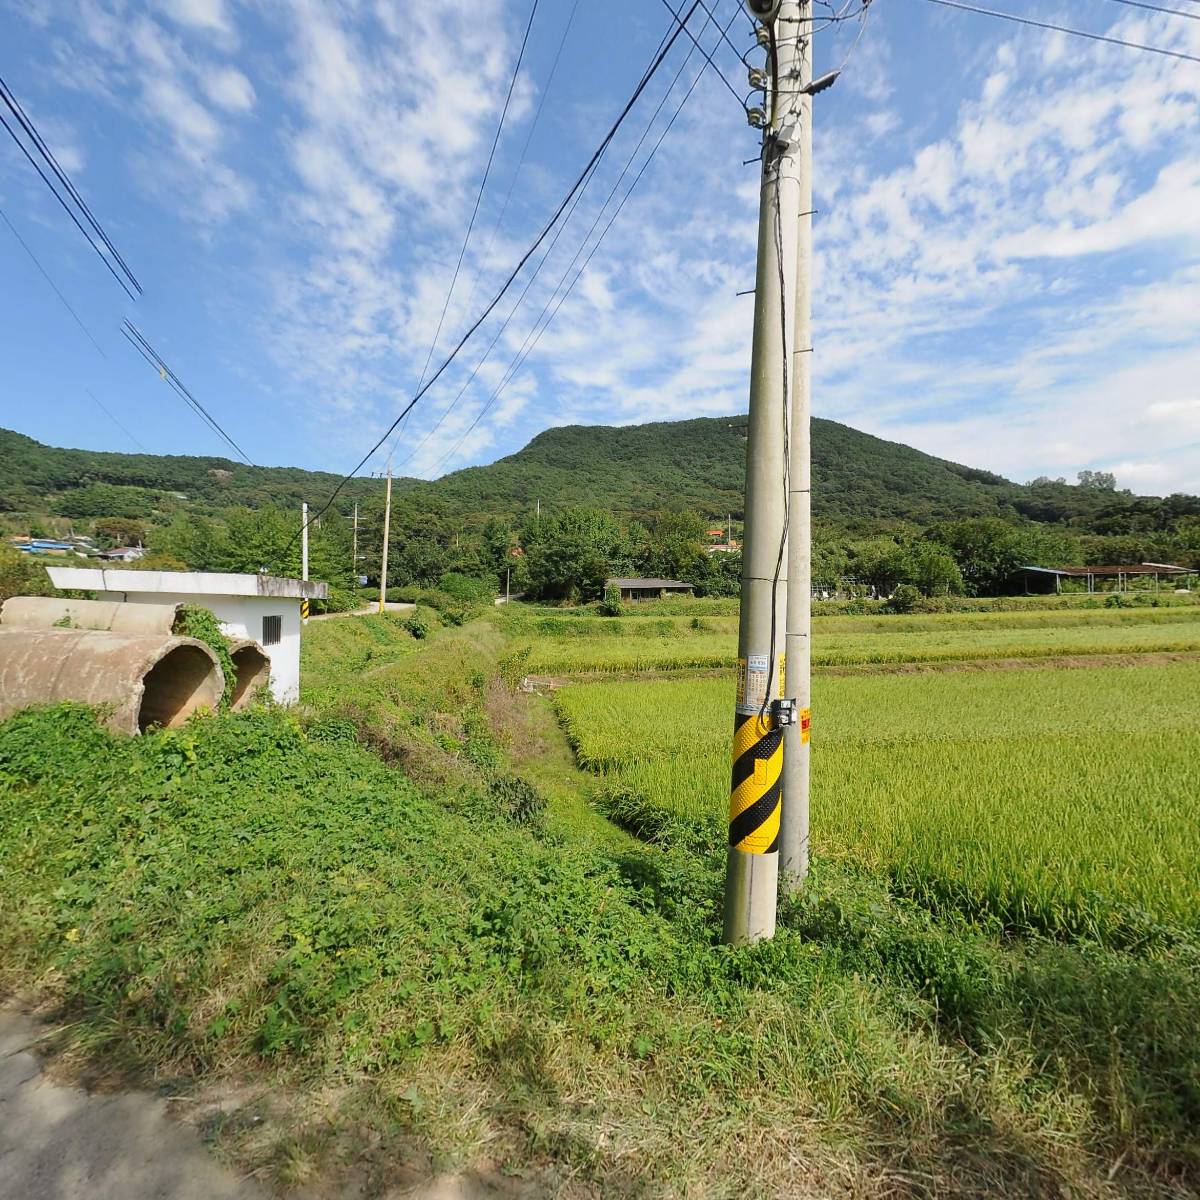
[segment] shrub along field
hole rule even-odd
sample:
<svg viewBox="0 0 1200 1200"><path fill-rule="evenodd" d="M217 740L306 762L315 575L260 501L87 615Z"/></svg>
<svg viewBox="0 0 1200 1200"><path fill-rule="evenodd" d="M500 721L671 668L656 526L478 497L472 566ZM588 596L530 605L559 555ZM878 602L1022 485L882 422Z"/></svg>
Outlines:
<svg viewBox="0 0 1200 1200"><path fill-rule="evenodd" d="M1200 613L1194 608L1143 608L923 615L814 617L813 664L818 667L1141 653L1186 653L1200 651ZM530 673L564 675L731 668L736 658L736 619L729 617L692 617L641 616L616 618L527 616L514 613L508 616L509 635L528 640Z"/></svg>
<svg viewBox="0 0 1200 1200"><path fill-rule="evenodd" d="M606 773L607 809L639 839L592 815L584 837L582 794L602 781L581 771L545 793L523 772L558 728L536 724L546 702L514 689L532 652L529 622L548 615L491 613L463 624L430 612L419 628L394 615L314 622L305 629L302 706L224 715L134 739L114 739L78 707L31 710L0 724L0 989L41 1003L64 1027L52 1044L71 1061L225 1105L211 1134L227 1155L283 1192L380 1195L414 1185L413 1164L496 1167L543 1195L761 1197L1191 1196L1200 1194L1200 954L1196 933L1196 665L818 679L814 871L802 897L784 904L775 940L735 951L719 945L730 698L724 679L572 684L555 694L586 766ZM649 775L672 755L677 774Z"/></svg>
<svg viewBox="0 0 1200 1200"><path fill-rule="evenodd" d="M1200 662L1145 666L817 678L814 688L812 839L818 850L883 872L897 886L936 908L947 905L1018 928L1136 938L1157 922L1200 929L1200 827L1195 810L1200 761ZM728 801L732 685L727 679L574 684L556 692L556 703L581 764L603 776L610 805L626 820L654 824L666 813L720 824Z"/></svg>

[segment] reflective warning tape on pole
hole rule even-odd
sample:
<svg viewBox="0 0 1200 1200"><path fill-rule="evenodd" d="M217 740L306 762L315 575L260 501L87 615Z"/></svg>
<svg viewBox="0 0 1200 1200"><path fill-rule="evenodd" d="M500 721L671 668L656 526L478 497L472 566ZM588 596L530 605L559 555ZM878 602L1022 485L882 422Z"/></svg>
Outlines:
<svg viewBox="0 0 1200 1200"><path fill-rule="evenodd" d="M749 715L738 713L735 718L729 825L729 845L750 854L776 853L778 847L781 795L780 779L783 761L783 735L781 729L774 728L770 718L760 713Z"/></svg>
<svg viewBox="0 0 1200 1200"><path fill-rule="evenodd" d="M310 601L306 598L302 598L300 607L301 613L301 618L303 623L308 623L310 612Z"/></svg>

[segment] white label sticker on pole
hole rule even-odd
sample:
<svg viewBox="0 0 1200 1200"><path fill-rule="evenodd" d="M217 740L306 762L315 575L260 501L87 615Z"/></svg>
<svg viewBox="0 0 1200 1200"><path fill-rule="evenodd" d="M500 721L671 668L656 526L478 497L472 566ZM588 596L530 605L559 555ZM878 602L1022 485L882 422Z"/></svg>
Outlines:
<svg viewBox="0 0 1200 1200"><path fill-rule="evenodd" d="M769 668L769 655L749 655L746 661L746 674L743 704L760 707L765 703L767 695Z"/></svg>

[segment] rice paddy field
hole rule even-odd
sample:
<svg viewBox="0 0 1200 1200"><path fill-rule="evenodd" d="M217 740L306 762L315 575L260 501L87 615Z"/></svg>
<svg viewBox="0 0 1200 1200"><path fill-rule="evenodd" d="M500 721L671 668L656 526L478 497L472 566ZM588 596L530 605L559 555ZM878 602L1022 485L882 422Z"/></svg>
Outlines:
<svg viewBox="0 0 1200 1200"><path fill-rule="evenodd" d="M814 681L812 836L814 853L839 858L886 875L895 886L937 908L943 905L1014 928L1129 941L1158 926L1200 928L1200 662L1109 665L1093 667L821 677ZM601 802L631 824L652 831L660 821L675 818L718 825L727 805L733 693L729 679L683 678L572 683L556 692L555 704L581 765L599 776ZM1022 643L1030 651L1065 644L1061 630L1040 628L1031 636L1049 641ZM1129 626L1077 631L1108 639ZM1131 629L1145 637L1164 627L1152 621ZM943 646L961 634L922 634ZM907 634L865 634L893 645ZM1073 646L1108 644L1077 636Z"/></svg>
<svg viewBox="0 0 1200 1200"><path fill-rule="evenodd" d="M813 663L818 668L1092 655L1200 652L1200 612L1196 609L1071 610L874 617L815 617ZM529 642L528 670L545 675L575 675L732 668L736 655L737 617L645 617L614 618L564 617L510 618L509 632Z"/></svg>

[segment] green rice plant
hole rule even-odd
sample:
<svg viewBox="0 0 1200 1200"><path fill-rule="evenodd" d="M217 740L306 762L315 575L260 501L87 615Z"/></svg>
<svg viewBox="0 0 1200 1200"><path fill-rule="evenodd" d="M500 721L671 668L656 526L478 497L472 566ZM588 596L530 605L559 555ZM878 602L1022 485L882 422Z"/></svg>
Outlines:
<svg viewBox="0 0 1200 1200"><path fill-rule="evenodd" d="M907 663L1037 658L1063 656L1144 653L1191 653L1200 651L1200 618L1190 615L1185 619L1159 620L1156 610L1149 610L1149 619L1111 625L1086 621L1054 626L1005 619L960 629L945 618L914 617L911 627L901 624L906 618L889 618L897 624L892 629L868 619L864 629L846 627L853 618L832 618L839 623L833 630L814 625L813 662L815 666L897 665ZM631 673L733 667L736 657L735 631L716 633L684 627L670 637L545 637L534 641L529 670L543 674ZM978 621L978 616L968 615L967 621Z"/></svg>
<svg viewBox="0 0 1200 1200"><path fill-rule="evenodd" d="M1200 759L1200 664L1185 663L947 674L819 677L814 681L812 832L815 848L885 873L895 885L934 907L944 905L1025 928L1126 939L1141 936L1156 922L1200 928L1200 824L1195 815ZM644 808L707 823L722 821L728 796L733 692L732 679L585 683L559 690L555 704L578 757L628 809L632 795Z"/></svg>

